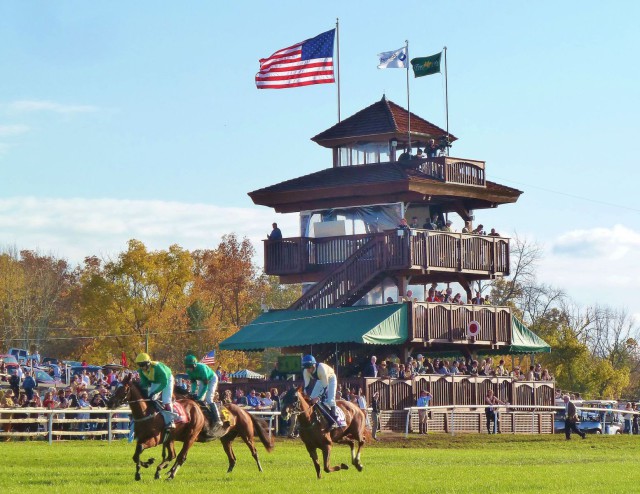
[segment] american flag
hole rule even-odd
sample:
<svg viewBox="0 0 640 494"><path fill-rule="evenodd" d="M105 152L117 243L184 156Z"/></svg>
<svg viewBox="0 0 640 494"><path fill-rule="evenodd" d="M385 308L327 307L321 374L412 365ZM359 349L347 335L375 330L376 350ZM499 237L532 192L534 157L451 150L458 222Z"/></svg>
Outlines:
<svg viewBox="0 0 640 494"><path fill-rule="evenodd" d="M215 350L213 350L209 352L201 359L201 363L208 365L214 364L215 362Z"/></svg>
<svg viewBox="0 0 640 494"><path fill-rule="evenodd" d="M260 69L255 78L257 89L278 89L335 82L333 64L333 52L335 28L317 36L283 49L279 50L266 59L260 59Z"/></svg>

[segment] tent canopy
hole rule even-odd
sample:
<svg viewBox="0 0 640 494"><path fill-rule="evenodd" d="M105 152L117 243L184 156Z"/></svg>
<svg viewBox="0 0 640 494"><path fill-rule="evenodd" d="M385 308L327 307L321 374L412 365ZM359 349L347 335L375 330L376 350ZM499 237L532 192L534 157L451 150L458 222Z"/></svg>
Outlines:
<svg viewBox="0 0 640 494"><path fill-rule="evenodd" d="M276 311L264 313L252 322L219 344L222 350L262 350L266 348L292 347L325 343L354 343L384 345L404 343L408 339L407 322L407 304L389 304L374 306L363 306L293 311Z"/></svg>
<svg viewBox="0 0 640 494"><path fill-rule="evenodd" d="M230 374L229 377L239 379L263 379L266 377L263 375L255 372L248 369L243 369Z"/></svg>
<svg viewBox="0 0 640 494"><path fill-rule="evenodd" d="M503 353L512 354L547 353L551 353L551 346L530 330L518 319L514 316L512 316L512 344L508 347L509 351Z"/></svg>

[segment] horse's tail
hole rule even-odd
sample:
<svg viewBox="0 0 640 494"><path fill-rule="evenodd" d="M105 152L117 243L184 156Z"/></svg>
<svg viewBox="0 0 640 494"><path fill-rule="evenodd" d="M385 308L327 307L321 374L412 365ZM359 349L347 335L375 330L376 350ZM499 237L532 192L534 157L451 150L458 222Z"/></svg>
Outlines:
<svg viewBox="0 0 640 494"><path fill-rule="evenodd" d="M270 436L269 431L268 425L265 420L258 418L251 414L248 414L250 417L257 435L265 448L269 453L273 450L274 446L274 441L273 436Z"/></svg>

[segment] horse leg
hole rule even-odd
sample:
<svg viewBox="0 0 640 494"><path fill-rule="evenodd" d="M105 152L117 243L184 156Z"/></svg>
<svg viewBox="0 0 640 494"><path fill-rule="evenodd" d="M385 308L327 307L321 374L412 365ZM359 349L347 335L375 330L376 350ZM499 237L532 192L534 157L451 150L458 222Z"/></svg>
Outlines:
<svg viewBox="0 0 640 494"><path fill-rule="evenodd" d="M331 445L325 444L322 448L323 457L324 465L324 471L327 473L338 471L342 469L347 470L349 466L343 463L339 466L331 467L330 465Z"/></svg>
<svg viewBox="0 0 640 494"><path fill-rule="evenodd" d="M317 452L315 447L311 446L306 446L309 454L312 460L317 474L317 478L320 479L321 477L321 467L319 461Z"/></svg>
<svg viewBox="0 0 640 494"><path fill-rule="evenodd" d="M253 457L257 465L260 472L263 472L258 455L258 453L253 440L253 436L249 436L248 434L241 436L243 440L247 445L250 450Z"/></svg>
<svg viewBox="0 0 640 494"><path fill-rule="evenodd" d="M176 458L174 442L171 440L163 445L163 455L161 463L158 464L154 477L156 480L160 479L160 473L162 469L167 468L173 459Z"/></svg>
<svg viewBox="0 0 640 494"><path fill-rule="evenodd" d="M137 481L141 480L140 469L141 465L140 458L142 452L144 448L142 444L139 442L137 442L135 451L132 459L136 465L135 480Z"/></svg>
<svg viewBox="0 0 640 494"><path fill-rule="evenodd" d="M180 452L174 464L170 470L167 481L168 480L174 479L177 472L186 460L188 451L194 443L197 438L198 434L193 434L184 442Z"/></svg>
<svg viewBox="0 0 640 494"><path fill-rule="evenodd" d="M227 473L231 473L235 466L237 460L232 447L232 442L238 434L234 430L220 438L223 448L228 458L229 465Z"/></svg>
<svg viewBox="0 0 640 494"><path fill-rule="evenodd" d="M342 444L348 444L350 448L352 464L357 467L356 455L355 446L355 441L349 438L342 438L340 442Z"/></svg>
<svg viewBox="0 0 640 494"><path fill-rule="evenodd" d="M363 439L359 439L361 440L358 440L358 446L355 458L355 462L354 464L359 472L363 471L363 466L360 460L360 456L361 450L365 442Z"/></svg>

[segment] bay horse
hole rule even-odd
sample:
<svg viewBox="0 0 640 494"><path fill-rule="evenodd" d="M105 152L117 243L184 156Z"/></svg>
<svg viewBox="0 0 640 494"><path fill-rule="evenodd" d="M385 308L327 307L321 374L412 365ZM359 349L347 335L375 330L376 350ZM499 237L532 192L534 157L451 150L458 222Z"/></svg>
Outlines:
<svg viewBox="0 0 640 494"><path fill-rule="evenodd" d="M360 460L361 449L365 443L366 429L366 418L364 412L356 405L350 402L337 399L336 404L344 413L347 426L337 428L329 432L325 431L327 424L326 419L314 410L316 405L311 405L309 400L304 395L301 387L290 389L281 399L281 408L283 412L283 417L286 421L289 415L297 415L299 423L299 434L313 462L319 480L321 476L321 468L318 457L317 449L322 450L323 460L323 469L327 473L348 469L348 465L343 463L338 466L330 466L330 460L331 450L334 443L350 445L352 462L358 471L363 471L363 466Z"/></svg>
<svg viewBox="0 0 640 494"><path fill-rule="evenodd" d="M184 409L188 419L186 423L176 423L174 429L170 429L169 437L164 438L166 427L163 416L156 411L151 399L147 398L138 383L131 379L131 374L127 374L108 402L108 407L112 410L127 402L130 406L134 423L134 433L137 440L133 460L136 465L135 480L140 480L140 467L147 468L154 463L153 457L146 461L140 461L142 451L163 444L163 458L156 470L154 478L159 480L161 470L167 467L174 458L175 462L167 477L172 480L186 459L188 451L194 442L207 442L211 440L206 434L207 419L196 402L187 398L177 400ZM220 438L229 461L228 473L232 471L236 463L231 443L239 434L250 449L260 471L262 470L253 439L256 433L269 453L273 448L273 440L269 437L267 424L262 420L254 417L235 405L226 405L232 416L232 423L227 423L224 435ZM176 456L174 441L184 442L180 453Z"/></svg>

